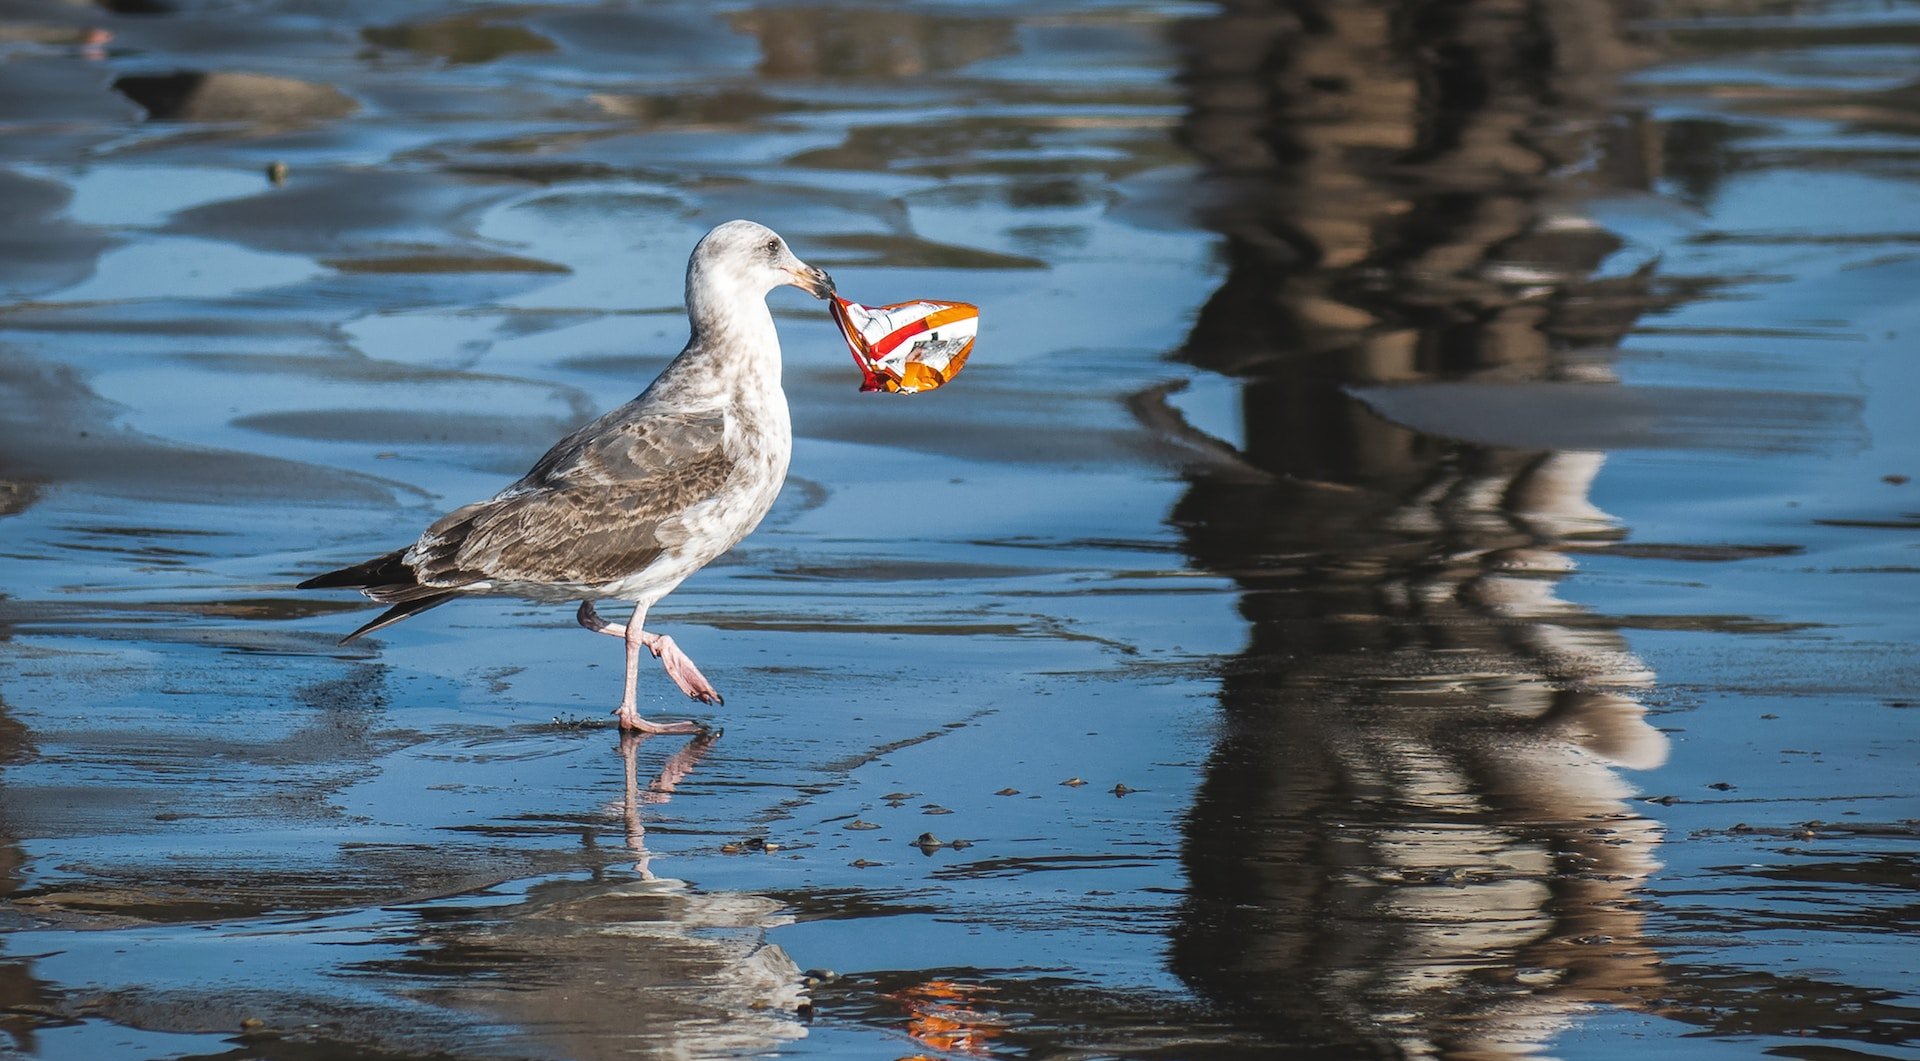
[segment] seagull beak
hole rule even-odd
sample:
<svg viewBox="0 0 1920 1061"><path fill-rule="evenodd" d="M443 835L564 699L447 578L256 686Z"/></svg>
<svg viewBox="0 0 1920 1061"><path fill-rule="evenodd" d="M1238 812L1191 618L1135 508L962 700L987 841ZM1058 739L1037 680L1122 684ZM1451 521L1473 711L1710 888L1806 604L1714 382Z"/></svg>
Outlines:
<svg viewBox="0 0 1920 1061"><path fill-rule="evenodd" d="M812 266L800 265L789 270L792 285L801 288L818 299L826 299L834 295L836 291L835 283L825 271Z"/></svg>

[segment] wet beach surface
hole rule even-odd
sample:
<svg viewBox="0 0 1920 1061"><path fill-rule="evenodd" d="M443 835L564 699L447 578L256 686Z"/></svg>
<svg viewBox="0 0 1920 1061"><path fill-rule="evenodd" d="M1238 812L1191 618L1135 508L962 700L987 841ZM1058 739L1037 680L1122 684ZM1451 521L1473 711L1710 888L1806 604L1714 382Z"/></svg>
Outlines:
<svg viewBox="0 0 1920 1061"><path fill-rule="evenodd" d="M1920 1057L1920 482L1920 298L1920 4L1526 3L485 6L0 2L0 894L0 1049L45 1058L812 1057ZM615 735L619 653L556 606L467 601L339 648L372 605L291 584L405 542L441 510L495 491L567 428L633 395L680 345L684 256L708 225L739 215L770 223L856 301L961 298L984 307L982 339L966 374L936 395L869 397L817 302L776 291L797 439L792 480L763 529L653 611L729 699L709 711L644 673L642 712L723 725L717 740Z"/></svg>

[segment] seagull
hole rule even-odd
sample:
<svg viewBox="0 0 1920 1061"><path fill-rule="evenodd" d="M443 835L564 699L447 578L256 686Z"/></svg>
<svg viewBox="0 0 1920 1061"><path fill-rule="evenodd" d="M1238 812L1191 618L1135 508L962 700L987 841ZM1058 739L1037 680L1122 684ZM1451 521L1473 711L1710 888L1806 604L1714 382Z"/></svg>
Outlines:
<svg viewBox="0 0 1920 1061"><path fill-rule="evenodd" d="M741 541L761 522L782 487L793 450L790 417L781 382L781 350L766 297L776 286L796 286L822 300L835 294L831 277L797 258L777 232L751 221L733 220L711 230L697 243L688 262L685 297L691 335L684 349L639 396L559 440L523 477L489 499L457 508L434 522L409 546L299 583L300 589L353 588L390 608L343 639L343 644L461 596L502 595L549 603L579 602L578 622L588 630L624 640L624 696L615 712L620 730L647 733L702 733L706 727L693 722L650 722L635 707L639 650L647 649L684 694L706 705L724 700L672 638L643 628L647 611L688 577ZM594 603L605 598L631 602L635 608L625 625L602 620Z"/></svg>

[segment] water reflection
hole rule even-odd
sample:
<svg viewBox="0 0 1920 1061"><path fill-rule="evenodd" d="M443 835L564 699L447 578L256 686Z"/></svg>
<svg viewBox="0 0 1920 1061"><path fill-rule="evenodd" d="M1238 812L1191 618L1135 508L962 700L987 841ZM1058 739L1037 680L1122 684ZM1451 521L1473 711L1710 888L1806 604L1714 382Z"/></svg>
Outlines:
<svg viewBox="0 0 1920 1061"><path fill-rule="evenodd" d="M14 1050L28 1053L36 1049L35 1029L42 1023L42 1015L53 1007L55 992L33 973L31 960L23 958L0 958L0 1031L5 1033ZM13 829L0 823L0 903L10 903L20 889L27 858ZM32 756L33 750L26 727L14 718L4 700L0 700L0 765L20 763ZM0 641L11 640L11 632L0 627Z"/></svg>
<svg viewBox="0 0 1920 1061"><path fill-rule="evenodd" d="M760 7L738 13L730 19L734 28L757 38L762 50L759 73L773 78L908 78L932 72L954 70L978 61L1014 51L1012 25L999 18L945 17L918 12L877 8L844 9L826 6Z"/></svg>
<svg viewBox="0 0 1920 1061"><path fill-rule="evenodd" d="M42 1024L42 1015L52 1009L57 993L34 973L32 959L0 954L0 1029L15 1052L33 1052L37 1046L36 1029ZM21 889L28 860L17 824L0 816L0 909L6 909L6 927L13 928L22 920L10 907ZM0 697L0 768L28 761L37 753L28 727L18 720L4 697ZM0 479L0 518L15 515L32 504L38 491L30 484ZM14 630L10 623L0 623L0 645L14 641ZM24 948L11 946L6 949L16 952Z"/></svg>
<svg viewBox="0 0 1920 1061"><path fill-rule="evenodd" d="M945 1054L984 1056L991 1054L990 1045L1005 1032L1001 1020L987 1007L976 1008L976 1004L992 994L991 988L939 979L913 984L886 997L907 1013L905 1032L915 1043ZM918 1054L904 1061L930 1061L927 1054Z"/></svg>
<svg viewBox="0 0 1920 1061"><path fill-rule="evenodd" d="M512 54L552 52L555 48L552 42L522 26L495 24L478 15L461 15L455 17L389 26L368 27L361 29L361 36L370 43L385 48L401 49L425 55L436 56L453 65L489 62Z"/></svg>
<svg viewBox="0 0 1920 1061"><path fill-rule="evenodd" d="M652 736L642 733L621 732L618 749L624 764L624 787L621 813L626 829L626 842L636 859L632 869L645 880L655 880L650 868L652 856L646 846L641 807L664 805L679 785L695 768L719 738L718 732L706 731L694 737L665 759L658 774L642 789L638 781L638 751Z"/></svg>
<svg viewBox="0 0 1920 1061"><path fill-rule="evenodd" d="M1572 3L1385 4L1244 3L1182 28L1190 108L1181 132L1218 188L1204 220L1224 237L1228 275L1198 318L1182 358L1238 378L1245 444L1204 439L1155 394L1137 403L1149 423L1179 427L1191 486L1172 514L1194 562L1238 581L1251 641L1222 678L1223 727L1185 827L1183 860L1191 886L1171 950L1174 971L1243 1030L1274 1040L1392 1055L1461 1057L1533 1054L1575 1013L1596 1002L1626 1005L1661 981L1633 894L1654 868L1659 829L1622 801L1633 790L1618 770L1660 764L1667 746L1635 696L1652 678L1607 622L1557 595L1582 546L1615 538L1619 529L1589 498L1604 454L1473 445L1421 434L1375 416L1349 388L1421 379L1605 379L1605 361L1565 353L1615 337L1653 298L1637 280L1590 281L1614 239L1554 207L1561 166L1576 154L1600 168L1635 170L1588 104L1630 57L1609 5Z"/></svg>
<svg viewBox="0 0 1920 1061"><path fill-rule="evenodd" d="M126 76L116 79L112 87L142 107L152 121L248 123L269 128L347 116L358 108L352 99L331 86L271 75L240 72L193 72Z"/></svg>
<svg viewBox="0 0 1920 1061"><path fill-rule="evenodd" d="M640 782L645 753L660 748L645 735L627 735L618 744L626 776L618 811L633 864L633 874L604 871L537 882L516 902L473 910L462 905L424 908L421 944L406 963L383 970L449 986L425 992L432 1001L456 1010L494 1014L561 1056L709 1057L762 1052L807 1033L797 1016L805 1002L800 971L781 948L765 940L766 930L791 919L781 904L763 896L727 891L700 891L653 872L645 826L714 746L718 735L702 735L667 754L650 781Z"/></svg>

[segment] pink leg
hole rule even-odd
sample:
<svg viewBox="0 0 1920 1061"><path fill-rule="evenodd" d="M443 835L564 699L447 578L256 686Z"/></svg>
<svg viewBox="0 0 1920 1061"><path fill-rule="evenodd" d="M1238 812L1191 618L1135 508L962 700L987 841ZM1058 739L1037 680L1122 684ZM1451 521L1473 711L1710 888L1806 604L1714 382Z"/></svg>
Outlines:
<svg viewBox="0 0 1920 1061"><path fill-rule="evenodd" d="M683 692L691 698L706 704L721 705L725 702L691 660L669 636L644 632L640 634L640 642L659 659L668 675Z"/></svg>
<svg viewBox="0 0 1920 1061"><path fill-rule="evenodd" d="M641 718L637 711L637 675L639 650L644 647L661 659L665 670L679 688L691 698L710 704L722 703L721 697L670 637L648 633L642 629L645 605L638 606L630 623L623 625L610 623L600 618L591 601L585 601L579 610L578 620L582 626L595 632L623 638L625 646L624 694L620 705L615 711L620 729L648 733L705 733L707 728L693 722L654 723Z"/></svg>

